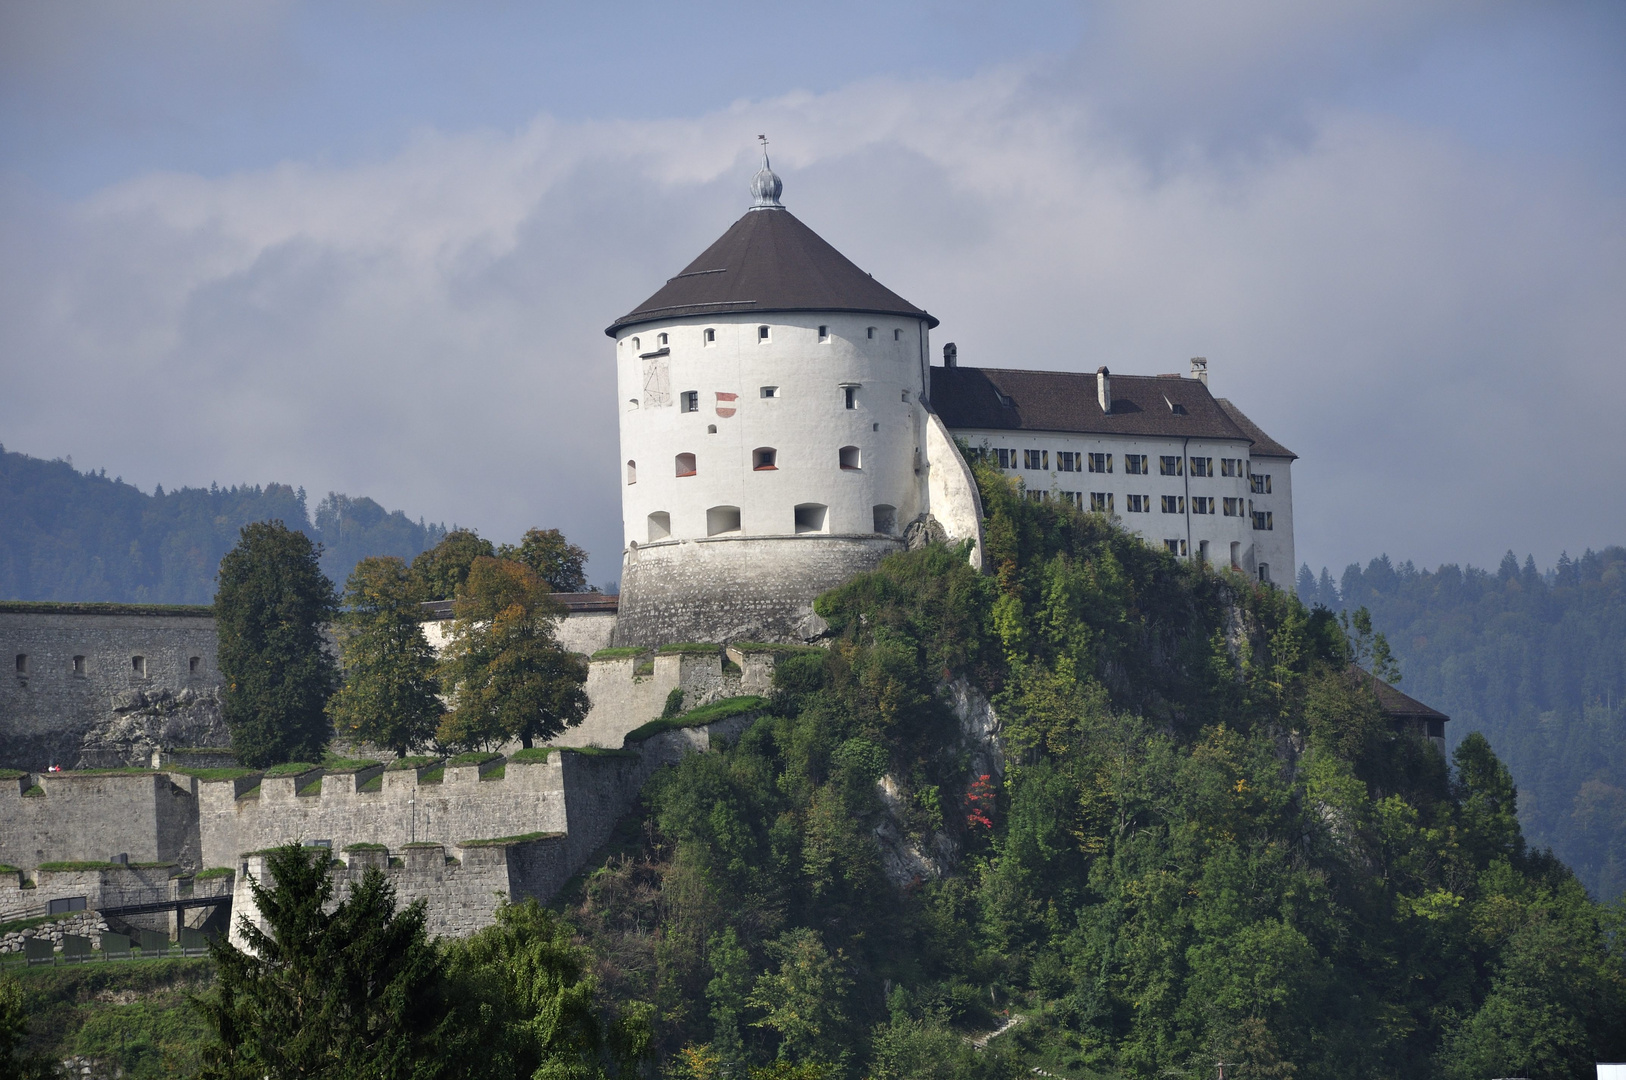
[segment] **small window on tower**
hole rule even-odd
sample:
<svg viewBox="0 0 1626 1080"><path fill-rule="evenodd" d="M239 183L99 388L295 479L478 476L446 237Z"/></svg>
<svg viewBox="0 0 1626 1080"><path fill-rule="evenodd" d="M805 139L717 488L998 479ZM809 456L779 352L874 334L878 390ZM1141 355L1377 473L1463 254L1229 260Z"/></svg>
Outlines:
<svg viewBox="0 0 1626 1080"><path fill-rule="evenodd" d="M194 656L189 658L189 673L196 674L202 670L202 662L201 657Z"/></svg>
<svg viewBox="0 0 1626 1080"><path fill-rule="evenodd" d="M687 413L698 412L699 408L698 403L698 391L685 391L680 394L680 412Z"/></svg>
<svg viewBox="0 0 1626 1080"><path fill-rule="evenodd" d="M28 658L26 654L17 654L15 660L16 670L16 674L20 676L24 676L28 674Z"/></svg>
<svg viewBox="0 0 1626 1080"><path fill-rule="evenodd" d="M87 674L86 663L86 657L82 655L77 655L73 657L73 674L77 676L83 676Z"/></svg>
<svg viewBox="0 0 1626 1080"><path fill-rule="evenodd" d="M669 339L667 333L663 332L658 334L657 339L657 344L660 346L664 346L668 345Z"/></svg>
<svg viewBox="0 0 1626 1080"><path fill-rule="evenodd" d="M712 536L731 533L741 532L741 518L740 509L735 506L716 506L707 509L707 535Z"/></svg>
<svg viewBox="0 0 1626 1080"><path fill-rule="evenodd" d="M147 663L145 657L137 655L132 657L132 674L138 678L145 678L147 674Z"/></svg>
<svg viewBox="0 0 1626 1080"><path fill-rule="evenodd" d="M759 342L765 343L770 340L770 328L766 325L759 325L758 330L758 338Z"/></svg>
<svg viewBox="0 0 1626 1080"><path fill-rule="evenodd" d="M894 328L894 340L896 341L901 340L901 329Z"/></svg>
<svg viewBox="0 0 1626 1080"><path fill-rule="evenodd" d="M850 410L856 409L856 391L858 387L855 385L846 385L842 387L844 396L844 405L845 409Z"/></svg>
<svg viewBox="0 0 1626 1080"><path fill-rule="evenodd" d="M872 507L874 532L889 535L896 534L896 509L892 505L879 504Z"/></svg>
<svg viewBox="0 0 1626 1080"><path fill-rule="evenodd" d="M631 485L636 483L636 461L629 459L626 463L626 484Z"/></svg>
<svg viewBox="0 0 1626 1080"><path fill-rule="evenodd" d="M849 445L839 448L839 465L842 470L861 470L861 450L856 446Z"/></svg>
<svg viewBox="0 0 1626 1080"><path fill-rule="evenodd" d="M824 532L827 513L827 506L820 504L800 504L794 507L794 524L796 533L815 533Z"/></svg>
<svg viewBox="0 0 1626 1080"><path fill-rule="evenodd" d="M703 333L703 341L706 346L714 345L716 340L716 332L714 328L706 328Z"/></svg>
<svg viewBox="0 0 1626 1080"><path fill-rule="evenodd" d="M760 397L765 399L772 398L777 398L780 396L779 387L775 386L762 386L760 389Z"/></svg>
<svg viewBox="0 0 1626 1080"><path fill-rule="evenodd" d="M909 391L903 390L901 393L901 401L904 403L908 403L910 399L909 395Z"/></svg>
<svg viewBox="0 0 1626 1080"><path fill-rule="evenodd" d="M648 536L648 542L654 542L669 538L671 534L670 513L662 511L650 513L647 518Z"/></svg>
<svg viewBox="0 0 1626 1080"><path fill-rule="evenodd" d="M776 461L777 451L773 448L764 447L753 450L753 471L766 471L777 470Z"/></svg>
<svg viewBox="0 0 1626 1080"><path fill-rule="evenodd" d="M830 338L828 325L820 325L817 330L819 343L828 343Z"/></svg>
<svg viewBox="0 0 1626 1080"><path fill-rule="evenodd" d="M629 411L636 410L640 407L639 399L635 398L628 400L628 407Z"/></svg>
<svg viewBox="0 0 1626 1080"><path fill-rule="evenodd" d="M675 474L679 477L696 476L696 456L692 453L682 453L675 456Z"/></svg>
<svg viewBox="0 0 1626 1080"><path fill-rule="evenodd" d="M874 339L876 336L877 328L872 326L866 328L866 335L868 339Z"/></svg>
<svg viewBox="0 0 1626 1080"><path fill-rule="evenodd" d="M631 339L632 347L635 351L641 348L640 338L635 336Z"/></svg>

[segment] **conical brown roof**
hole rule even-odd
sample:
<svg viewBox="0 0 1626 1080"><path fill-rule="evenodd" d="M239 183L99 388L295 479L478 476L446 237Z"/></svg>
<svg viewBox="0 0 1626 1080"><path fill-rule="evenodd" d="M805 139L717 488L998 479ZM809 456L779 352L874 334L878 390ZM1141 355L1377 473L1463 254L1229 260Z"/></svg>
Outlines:
<svg viewBox="0 0 1626 1080"><path fill-rule="evenodd" d="M766 207L749 211L703 253L641 305L606 328L612 338L623 328L641 323L693 315L802 311L867 313L925 319L934 328L939 321L874 280L785 209Z"/></svg>

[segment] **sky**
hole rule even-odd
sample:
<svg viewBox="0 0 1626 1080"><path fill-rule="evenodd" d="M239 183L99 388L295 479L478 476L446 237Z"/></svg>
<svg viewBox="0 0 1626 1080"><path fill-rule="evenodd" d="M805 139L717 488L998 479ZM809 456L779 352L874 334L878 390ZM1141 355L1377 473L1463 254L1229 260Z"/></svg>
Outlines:
<svg viewBox="0 0 1626 1080"><path fill-rule="evenodd" d="M661 285L745 212L759 133L768 133L789 209L881 282L941 319L933 347L954 340L964 365L1176 373L1206 355L1211 385L1292 450L1298 556L1317 570L1372 558L1494 565L1509 548L1544 565L1626 536L1626 5L1489 0L958 2L455 4L405 0L178 2L7 0L0 10L0 433L5 448L117 474L142 487L277 482L372 497L389 508L511 541L529 526L558 527L590 550L593 582L618 576L620 535L612 344L602 329Z"/></svg>

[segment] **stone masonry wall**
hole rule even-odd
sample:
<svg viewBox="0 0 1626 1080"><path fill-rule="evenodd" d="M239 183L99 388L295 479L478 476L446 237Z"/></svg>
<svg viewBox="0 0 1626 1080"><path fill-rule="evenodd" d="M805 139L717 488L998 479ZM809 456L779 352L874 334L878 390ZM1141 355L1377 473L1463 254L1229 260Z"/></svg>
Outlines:
<svg viewBox="0 0 1626 1080"><path fill-rule="evenodd" d="M723 672L721 654L704 655L686 654L644 655L591 661L586 689L592 705L583 723L558 735L550 744L559 746L621 748L626 733L661 715L672 689L683 689L685 710L742 694L768 695L772 686L773 658L761 653L730 652L730 658L743 669L737 674ZM652 674L637 675L638 667L653 659Z"/></svg>
<svg viewBox="0 0 1626 1080"><path fill-rule="evenodd" d="M105 861L117 854L127 854L131 861L173 863L197 869L200 855L196 796L191 778L169 773L137 773L64 772L35 774L0 781L0 862L28 870L48 861ZM23 795L36 781L44 794Z"/></svg>
<svg viewBox="0 0 1626 1080"><path fill-rule="evenodd" d="M812 610L812 600L821 593L878 564L885 554L901 549L903 541L889 537L804 535L796 536L669 541L629 548L625 556L615 641L616 646L657 646L665 643L746 641L799 642L816 638L825 628Z"/></svg>
<svg viewBox="0 0 1626 1080"><path fill-rule="evenodd" d="M74 766L87 735L112 719L115 702L139 693L212 693L218 682L213 618L200 609L122 608L111 605L99 612L69 605L0 605L0 765L42 770L53 764ZM76 670L75 657L83 658Z"/></svg>

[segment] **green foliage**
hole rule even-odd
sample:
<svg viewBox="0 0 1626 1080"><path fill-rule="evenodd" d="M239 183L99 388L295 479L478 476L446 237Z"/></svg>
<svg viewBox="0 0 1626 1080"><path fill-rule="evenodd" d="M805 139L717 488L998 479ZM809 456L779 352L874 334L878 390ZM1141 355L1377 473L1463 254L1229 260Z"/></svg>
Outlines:
<svg viewBox="0 0 1626 1080"><path fill-rule="evenodd" d="M547 761L551 753L551 747L535 747L522 749L508 756L508 761L518 763L539 763Z"/></svg>
<svg viewBox="0 0 1626 1080"><path fill-rule="evenodd" d="M660 646L656 652L663 655L695 655L710 656L717 655L720 651L720 647L713 643L699 643L688 642L684 643L671 643Z"/></svg>
<svg viewBox="0 0 1626 1080"><path fill-rule="evenodd" d="M346 680L327 705L336 730L403 755L432 741L444 710L435 673L436 655L423 633L419 616L419 585L402 560L390 556L361 559L350 576L336 631Z"/></svg>
<svg viewBox="0 0 1626 1080"><path fill-rule="evenodd" d="M0 1044L5 1043L5 1031L23 1032L22 1042L13 1045L9 1072L5 1051L0 1048L0 1075L27 1080L61 1076L60 1061L72 1055L93 1061L96 1075L120 1075L131 1080L145 1080L194 1075L200 1065L199 1049L207 1039L207 1028L188 1003L188 993L204 988L212 977L213 963L199 959L167 959L134 963L71 965L20 970L12 980L0 975ZM26 1028L8 1022L7 997L20 1001Z"/></svg>
<svg viewBox="0 0 1626 1080"><path fill-rule="evenodd" d="M480 537L472 530L456 529L444 535L434 547L418 555L411 564L411 572L416 582L420 598L426 600L441 600L452 599L468 578L471 567L477 558L495 556L496 552L491 542Z"/></svg>
<svg viewBox="0 0 1626 1080"><path fill-rule="evenodd" d="M257 770L239 767L221 767L205 768L183 767L168 767L165 771L176 772L206 782L233 780L255 774Z"/></svg>
<svg viewBox="0 0 1626 1080"><path fill-rule="evenodd" d="M561 836L561 833L533 832L519 835L497 838L470 840L462 842L464 847L478 847L501 846Z"/></svg>
<svg viewBox="0 0 1626 1080"><path fill-rule="evenodd" d="M448 967L460 1001L459 1022L473 1046L479 1047L479 1076L590 1079L634 1074L648 1050L648 1011L637 1002L623 1002L620 1015L605 1019L595 1003L595 983L586 953L573 942L569 926L531 900L498 908L495 925L447 946Z"/></svg>
<svg viewBox="0 0 1626 1080"><path fill-rule="evenodd" d="M980 465L988 575L942 545L896 556L816 601L833 634L829 648L780 660L770 711L729 748L686 758L650 781L641 851L588 877L573 915L619 990L657 1003L656 1041L680 1075L737 1075L772 1063L817 1063L842 1076L1018 1075L1037 1065L1063 1075L1203 1075L1222 1059L1244 1076L1403 1077L1570 1074L1586 1054L1619 1054L1626 973L1614 925L1559 862L1522 844L1512 779L1484 741L1465 742L1453 764L1388 720L1356 662L1393 674L1372 624L1305 609L1289 593L1179 561L1094 516L1023 498ZM1009 1009L1034 1019L978 1054L960 1040L997 1028ZM999 746L980 733L974 691L996 707Z"/></svg>
<svg viewBox="0 0 1626 1080"><path fill-rule="evenodd" d="M280 519L323 546L322 569L331 579L344 580L357 560L366 555L392 555L410 559L445 535L445 527L409 521L400 511L386 512L373 500L330 494L318 507L312 524L304 492L282 484L155 490L151 495L104 473L77 472L69 462L42 460L0 450L0 596L37 601L119 601L127 604L208 605L220 560L238 540L242 525Z"/></svg>
<svg viewBox="0 0 1626 1080"><path fill-rule="evenodd" d="M292 761L273 766L265 770L263 774L264 778L276 778L302 775L322 767L309 761Z"/></svg>
<svg viewBox="0 0 1626 1080"><path fill-rule="evenodd" d="M1529 556L1521 563L1510 552L1494 570L1448 564L1427 571L1383 557L1345 569L1340 587L1324 569L1320 581L1301 582L1300 595L1333 609L1365 607L1393 645L1395 658L1406 671L1406 691L1453 717L1447 735L1456 740L1476 730L1491 740L1526 796L1519 811L1522 828L1532 847L1551 846L1597 897L1608 900L1626 894L1626 750L1626 550L1615 545L1574 559L1563 555L1553 569L1540 573Z"/></svg>
<svg viewBox="0 0 1626 1080"><path fill-rule="evenodd" d="M664 720L673 718L679 715L683 710L684 699L685 695L681 687L676 687L667 696L660 718Z"/></svg>
<svg viewBox="0 0 1626 1080"><path fill-rule="evenodd" d="M518 546L504 544L496 554L501 558L514 560L527 566L555 592L575 593L586 590L585 566L588 552L579 546L568 542L559 529L534 529L527 530Z"/></svg>
<svg viewBox="0 0 1626 1080"><path fill-rule="evenodd" d="M469 751L457 755L447 760L445 764L453 766L478 765L499 759L503 756L498 753L487 751Z"/></svg>
<svg viewBox="0 0 1626 1080"><path fill-rule="evenodd" d="M431 756L424 756L420 755L400 757L386 765L386 771L403 771L411 769L420 769L437 763L441 759Z"/></svg>
<svg viewBox="0 0 1626 1080"><path fill-rule="evenodd" d="M215 603L219 667L224 685L222 711L231 734L234 755L246 766L261 767L300 758L321 758L331 732L324 708L338 681L338 671L323 645L323 628L337 612L333 585L318 567L318 550L303 534L287 529L280 521L245 525L239 544L222 559Z"/></svg>
<svg viewBox="0 0 1626 1080"><path fill-rule="evenodd" d="M218 970L216 987L197 1003L215 1038L205 1050L203 1077L322 1076L426 1077L459 1075L459 1036L443 977L444 960L425 937L422 901L397 912L393 889L381 872L372 868L331 913L323 910L332 895L328 851L289 845L268 853L269 883L250 879L249 885L268 930L241 921L248 951L216 938L209 948Z"/></svg>
<svg viewBox="0 0 1626 1080"><path fill-rule="evenodd" d="M534 740L546 741L584 719L590 705L584 688L588 665L584 658L561 647L553 635L559 608L545 583L530 568L514 561L482 557L475 560L458 597L451 637L441 662L440 678L453 704L439 730L440 740L451 745L490 746L517 738L528 749Z"/></svg>
<svg viewBox="0 0 1626 1080"><path fill-rule="evenodd" d="M591 655L590 660L629 659L644 655L649 650L639 647L611 647L598 650Z"/></svg>

